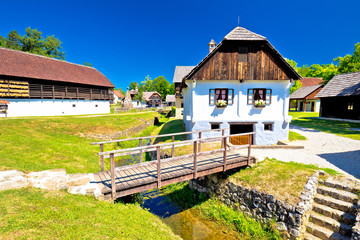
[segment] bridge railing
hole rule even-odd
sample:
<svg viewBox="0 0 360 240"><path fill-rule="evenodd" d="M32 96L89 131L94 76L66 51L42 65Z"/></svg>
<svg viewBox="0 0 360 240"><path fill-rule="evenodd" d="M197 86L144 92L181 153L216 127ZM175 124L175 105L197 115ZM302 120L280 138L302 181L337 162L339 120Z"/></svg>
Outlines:
<svg viewBox="0 0 360 240"><path fill-rule="evenodd" d="M115 174L115 157L134 154L138 153L142 155L142 153L147 152L156 151L156 161L142 162L139 163L121 167L122 169L126 169L156 164L157 168L157 187L160 188L161 186L161 164L169 161L176 160L193 157L194 178L196 179L198 174L197 165L197 156L208 155L213 154L219 152L223 152L223 171L227 171L227 150L228 152L227 140L229 137L242 136L249 135L249 144L236 146L233 146L232 149L248 148L247 164L251 163L250 162L251 146L252 139L255 132L250 132L248 133L237 134L229 135L224 135L217 137L213 137L198 139L186 140L177 142L173 141L169 143L164 143L146 146L142 146L124 149L115 150L106 152L102 151L97 154L102 157L102 161L107 158L110 158L110 171L111 181L112 197L114 200L116 195ZM209 151L203 152L198 148L200 143L215 142L217 141L221 141L221 149L217 149ZM180 156L174 156L174 149L177 147L187 146L188 145L193 145L193 149L191 154L184 155ZM169 149L170 147L172 150L172 157L165 159L161 159L160 152L163 149ZM164 134L166 135L173 136L173 134ZM106 142L96 143L99 144L103 144ZM225 131L222 128L221 131ZM191 131L186 133L192 133Z"/></svg>
<svg viewBox="0 0 360 240"><path fill-rule="evenodd" d="M205 132L220 132L220 130L223 137L225 133L226 132L224 131L229 129L227 128L222 128L218 129L212 129L208 130L192 131L185 132L166 134L162 134L158 135L150 136L139 137L122 139L107 141L103 141L91 143L91 145L100 145L100 153L105 151L104 150L104 144L113 143L117 143L129 141L138 140L139 142L138 147L142 147L144 143L143 139L149 139L167 137L171 137L171 141L175 143L175 136L187 135L192 134L198 134L198 139L202 139L204 131ZM103 155L100 155L100 159L101 171L104 171L104 159ZM140 159L140 163L143 162L143 153L141 150L139 154ZM175 149L173 146L172 149L171 156L174 157ZM199 149L201 152L201 142L199 142ZM123 156L121 155L116 155L115 157L119 156ZM136 153L132 153L130 154L134 154Z"/></svg>

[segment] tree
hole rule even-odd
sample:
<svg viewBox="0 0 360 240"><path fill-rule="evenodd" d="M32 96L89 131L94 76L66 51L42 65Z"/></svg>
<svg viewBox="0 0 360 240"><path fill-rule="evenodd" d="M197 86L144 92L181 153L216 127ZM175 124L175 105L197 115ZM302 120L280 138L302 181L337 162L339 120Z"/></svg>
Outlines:
<svg viewBox="0 0 360 240"><path fill-rule="evenodd" d="M138 83L136 82L131 82L129 86L130 91L131 90L134 89L134 90L138 87Z"/></svg>
<svg viewBox="0 0 360 240"><path fill-rule="evenodd" d="M92 67L93 67L91 63L85 62L83 65L85 66Z"/></svg>
<svg viewBox="0 0 360 240"><path fill-rule="evenodd" d="M65 52L61 51L62 47L61 46L62 42L57 38L53 35L51 36L47 36L46 40L43 41L43 48L46 56L47 56L60 59L63 60L65 59Z"/></svg>
<svg viewBox="0 0 360 240"><path fill-rule="evenodd" d="M359 42L355 44L355 45L353 54L351 55L348 54L343 57L338 57L333 60L336 62L338 62L339 67L338 68L339 73L343 73L354 72L360 71L360 42Z"/></svg>
<svg viewBox="0 0 360 240"><path fill-rule="evenodd" d="M6 47L6 44L5 46L6 42L6 38L0 35L0 47Z"/></svg>
<svg viewBox="0 0 360 240"><path fill-rule="evenodd" d="M160 94L163 99L165 99L168 94L170 86L170 84L166 79L165 77L161 76L159 76L153 80L153 86L158 93Z"/></svg>
<svg viewBox="0 0 360 240"><path fill-rule="evenodd" d="M21 37L16 30L12 30L8 35L6 41L6 47L11 49L20 50L21 50L22 46L21 45Z"/></svg>
<svg viewBox="0 0 360 240"><path fill-rule="evenodd" d="M300 88L302 87L302 83L298 80L295 80L293 85L290 89L290 94L294 92Z"/></svg>

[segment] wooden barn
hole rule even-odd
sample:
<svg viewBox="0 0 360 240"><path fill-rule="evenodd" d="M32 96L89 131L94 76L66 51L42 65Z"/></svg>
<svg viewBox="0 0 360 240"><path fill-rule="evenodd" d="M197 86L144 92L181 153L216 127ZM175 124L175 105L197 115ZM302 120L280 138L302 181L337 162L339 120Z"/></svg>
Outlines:
<svg viewBox="0 0 360 240"><path fill-rule="evenodd" d="M37 55L4 48L0 48L0 100L9 101L7 112L7 116L41 116L64 115L84 114L107 113L111 112L109 102L113 97L112 89L114 86L104 75L94 68Z"/></svg>
<svg viewBox="0 0 360 240"><path fill-rule="evenodd" d="M332 78L329 82L317 95L321 100L321 104L320 117L335 118L349 119L358 120L360 119L360 72L356 72L352 73L349 73L337 75Z"/></svg>

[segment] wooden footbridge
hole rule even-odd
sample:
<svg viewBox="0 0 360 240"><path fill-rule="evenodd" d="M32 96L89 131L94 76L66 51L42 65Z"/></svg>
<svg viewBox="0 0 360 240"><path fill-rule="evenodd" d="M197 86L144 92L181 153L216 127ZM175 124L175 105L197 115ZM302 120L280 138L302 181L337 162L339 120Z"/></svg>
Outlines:
<svg viewBox="0 0 360 240"><path fill-rule="evenodd" d="M105 199L113 199L140 192L161 187L166 185L193 179L239 167L246 166L254 162L254 158L250 158L251 148L251 144L232 146L228 146L228 139L248 136L250 144L252 138L255 133L253 132L241 134L225 135L225 129L219 129L215 130L210 130L186 132L134 138L92 143L100 145L100 150L101 172L93 173ZM140 142L138 147L103 152L104 144L121 142L138 140ZM135 154L139 154L140 162L135 164L125 166L115 167L115 158ZM143 140L146 139L158 138L159 137L171 137L171 142L159 144L143 146ZM222 143L220 148L207 151L201 151L201 145L212 142ZM190 146L192 153L180 156L175 156L175 148ZM198 139L179 141L175 141L175 136L189 134L198 134ZM156 160L143 162L143 156L146 151L156 156ZM220 137L202 138L203 133L210 131L217 131ZM161 152L166 149L171 150L171 156L168 158L161 159ZM248 152L247 156L241 156L238 149L248 147ZM104 159L110 159L110 170L104 170Z"/></svg>

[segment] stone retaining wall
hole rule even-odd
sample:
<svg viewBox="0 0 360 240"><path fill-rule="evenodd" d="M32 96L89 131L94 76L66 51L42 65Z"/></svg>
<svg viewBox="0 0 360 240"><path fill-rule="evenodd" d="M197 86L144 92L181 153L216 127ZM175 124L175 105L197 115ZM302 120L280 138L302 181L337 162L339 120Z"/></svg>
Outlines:
<svg viewBox="0 0 360 240"><path fill-rule="evenodd" d="M289 234L291 239L295 239L300 237L306 231L305 227L308 221L312 206L313 199L316 193L319 173L316 173L310 177L301 194L299 203L295 206L276 199L274 195L263 192L259 192L255 189L250 189L234 183L228 180L221 174L214 174L198 180L194 180L190 181L189 186L194 189L200 192L206 192L211 196L215 196L221 201L228 206L241 211L247 215L257 220L262 223L268 223L274 219L277 223L278 230Z"/></svg>
<svg viewBox="0 0 360 240"><path fill-rule="evenodd" d="M352 229L352 235L351 240L360 240L360 210L358 206L356 217L356 221Z"/></svg>
<svg viewBox="0 0 360 240"><path fill-rule="evenodd" d="M74 194L91 195L98 197L102 194L96 182L93 174L67 174L65 169L53 169L55 170L50 170L38 172L33 172L26 174L18 170L0 171L0 190L4 190L21 188L26 187L33 187L50 190L66 190L70 193Z"/></svg>

